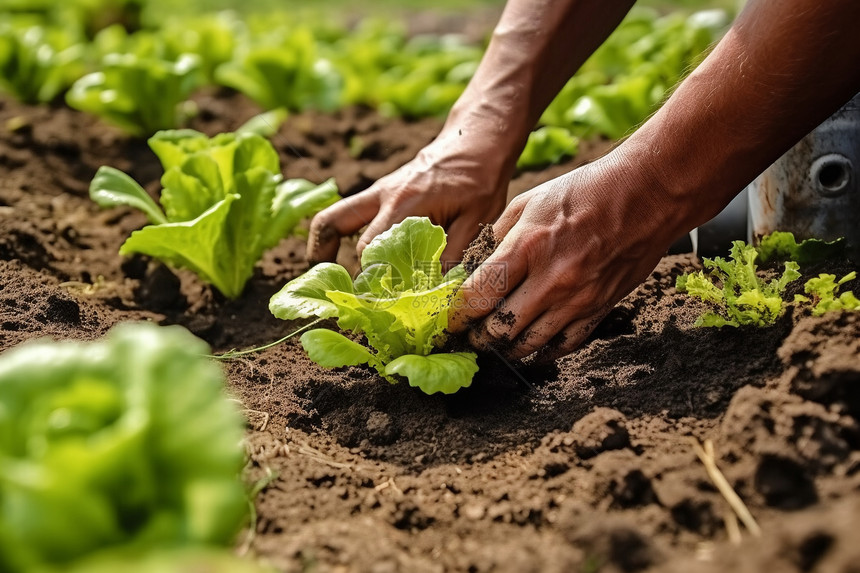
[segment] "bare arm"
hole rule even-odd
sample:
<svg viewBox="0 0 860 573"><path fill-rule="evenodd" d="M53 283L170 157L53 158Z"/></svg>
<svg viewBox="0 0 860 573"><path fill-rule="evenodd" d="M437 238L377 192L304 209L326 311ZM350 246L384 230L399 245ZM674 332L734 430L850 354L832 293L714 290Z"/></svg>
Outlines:
<svg viewBox="0 0 860 573"><path fill-rule="evenodd" d="M705 62L683 82L661 110L607 156L515 198L493 228L503 241L488 262L507 269L508 284L483 280L479 271L465 285L450 328L463 329L478 319L471 338L478 347L513 339L512 356L519 357L544 349L547 359L567 353L581 343L613 305L647 277L673 239L716 214L729 200L795 142L860 90L860 43L855 39L860 20L860 4L854 0L781 0L751 0L734 25ZM486 316L487 300L505 300L502 308Z"/></svg>
<svg viewBox="0 0 860 573"><path fill-rule="evenodd" d="M626 153L640 156L639 163L649 162L672 200L685 206L681 231L704 222L717 213L746 184L860 90L860 43L856 36L860 21L860 3L849 0L783 0L779 2L752 0L711 55L680 87L664 107L625 143Z"/></svg>
<svg viewBox="0 0 860 573"><path fill-rule="evenodd" d="M506 7L479 68L466 90L451 112L443 132L476 133L493 139L494 147L503 149L509 162L515 163L528 135L547 106L566 82L617 26L636 0L609 1L593 0L510 0Z"/></svg>
<svg viewBox="0 0 860 573"><path fill-rule="evenodd" d="M369 225L359 241L359 251L374 237L410 215L424 215L447 228L450 244L444 256L446 260L458 260L463 250L478 232L479 224L495 220L504 208L508 183L529 133L544 109L568 79L614 29L633 4L635 0L509 0L477 72L452 110L439 136L411 162L366 190L334 205L313 218L307 256L312 261L333 260L341 238Z"/></svg>

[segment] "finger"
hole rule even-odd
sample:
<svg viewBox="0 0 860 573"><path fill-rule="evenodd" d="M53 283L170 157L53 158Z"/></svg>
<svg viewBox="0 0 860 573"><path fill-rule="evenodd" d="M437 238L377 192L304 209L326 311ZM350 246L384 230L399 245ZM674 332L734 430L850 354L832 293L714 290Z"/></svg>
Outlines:
<svg viewBox="0 0 860 573"><path fill-rule="evenodd" d="M499 217L493 226L493 230L496 241L501 242L507 235L521 216L528 202L531 192L526 192L514 198Z"/></svg>
<svg viewBox="0 0 860 573"><path fill-rule="evenodd" d="M477 268L461 287L452 303L453 312L449 317L449 331L460 332L469 327L473 322L495 310L508 294L512 291L525 279L527 272L527 262L523 257L512 251L513 247L507 247L503 242L488 259Z"/></svg>
<svg viewBox="0 0 860 573"><path fill-rule="evenodd" d="M544 276L541 280L529 277L507 297L503 305L486 317L479 328L475 328L470 336L470 341L478 348L498 347L508 345L533 323L548 312L553 312L561 301L557 301L548 287L551 281L546 281ZM560 330L574 317L569 305L565 305L564 316L558 316L559 323L552 335Z"/></svg>
<svg viewBox="0 0 860 573"><path fill-rule="evenodd" d="M354 234L375 217L379 210L379 199L376 193L364 192L341 200L320 212L312 219L307 246L307 258L310 262L333 261L337 255L341 237Z"/></svg>
<svg viewBox="0 0 860 573"><path fill-rule="evenodd" d="M539 350L535 357L536 362L551 362L572 352L583 343L610 311L614 305L607 305L598 312L590 316L573 321Z"/></svg>
<svg viewBox="0 0 860 573"><path fill-rule="evenodd" d="M468 248L470 244L477 236L480 229L477 223L464 217L459 217L452 222L447 231L447 238L448 242L441 258L443 268L450 268L462 261L464 251Z"/></svg>
<svg viewBox="0 0 860 573"><path fill-rule="evenodd" d="M552 344L560 342L561 338L559 334L581 318L582 314L576 306L569 304L550 308L522 330L514 345L508 350L508 356L513 359L521 359Z"/></svg>

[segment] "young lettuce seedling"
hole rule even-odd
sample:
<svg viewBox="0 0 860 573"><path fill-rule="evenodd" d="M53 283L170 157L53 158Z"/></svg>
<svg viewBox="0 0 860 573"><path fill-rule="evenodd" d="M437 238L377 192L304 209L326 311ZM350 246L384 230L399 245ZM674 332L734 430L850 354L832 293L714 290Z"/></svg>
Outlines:
<svg viewBox="0 0 860 573"><path fill-rule="evenodd" d="M151 224L133 233L120 248L120 254L140 253L154 257L174 266L190 269L229 298L238 298L264 251L274 246L294 229L302 219L338 200L338 191L332 179L319 185L300 179L282 181L277 153L269 141L255 133L224 133L211 138L193 130L160 131L148 142L165 169L160 200L163 210L151 199L144 189L125 173L110 167L101 167L90 185L90 197L102 207L125 205L144 211Z"/></svg>
<svg viewBox="0 0 860 573"><path fill-rule="evenodd" d="M783 303L782 294L788 284L801 276L798 263L791 261L786 262L783 274L778 278L766 281L758 277L755 262L759 254L756 248L741 241L734 241L730 253L730 261L719 257L712 259L704 259L703 264L711 272L700 271L679 276L676 285L677 290L715 305L718 312L708 312L696 319L695 326L715 327L752 325L760 327L773 325L782 313Z"/></svg>
<svg viewBox="0 0 860 573"><path fill-rule="evenodd" d="M678 290L714 304L723 314L706 313L697 319L694 326L739 326L744 325L767 326L773 324L782 312L784 303L782 295L788 283L800 277L799 264L824 260L844 254L845 244L844 238L828 242L817 239L807 239L798 243L792 233L776 231L762 238L758 247L747 245L741 241L734 241L729 262L719 257L714 260L704 259L704 266L712 271L706 275L703 271L678 276L676 286ZM805 292L813 298L795 294L794 303L813 304L812 313L817 316L834 310L860 310L860 302L850 290L837 295L840 286L856 277L856 272L851 272L837 282L835 275L822 274L805 282ZM785 260L785 269L781 277L767 282L757 276L756 258L762 261Z"/></svg>
<svg viewBox="0 0 860 573"><path fill-rule="evenodd" d="M306 332L300 340L311 359L326 368L368 364L393 384L402 376L412 385L429 394L440 392L449 394L469 385L478 369L476 354L471 352L433 353L444 342L451 299L467 276L460 265L443 276L440 259L446 244L445 231L426 218L410 217L375 238L361 254L362 272L353 280L342 266L330 263L319 264L289 283L271 299L269 308L276 317L286 320L312 317L337 318L339 329L364 336L370 348L330 330L318 329Z"/></svg>
<svg viewBox="0 0 860 573"><path fill-rule="evenodd" d="M801 295L795 295L795 302L807 303L815 301L815 305L812 309L813 315L818 316L830 311L860 311L860 301L851 290L837 294L842 285L857 278L857 271L852 271L837 282L835 275L823 273L818 276L807 281L804 288L806 293L812 295L813 300Z"/></svg>

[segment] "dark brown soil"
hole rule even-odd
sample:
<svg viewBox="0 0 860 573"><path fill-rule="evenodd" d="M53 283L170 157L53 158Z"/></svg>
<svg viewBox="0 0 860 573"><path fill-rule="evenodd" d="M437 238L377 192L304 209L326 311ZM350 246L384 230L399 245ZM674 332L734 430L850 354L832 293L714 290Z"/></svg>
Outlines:
<svg viewBox="0 0 860 573"><path fill-rule="evenodd" d="M472 274L476 268L482 264L495 250L498 245L493 229L492 225L488 224L482 227L478 236L463 253L462 263L467 273Z"/></svg>
<svg viewBox="0 0 860 573"><path fill-rule="evenodd" d="M296 340L225 364L231 391L243 404L248 418L249 479L277 475L256 499L259 518L249 552L285 571L347 572L760 571L857 571L860 549L860 315L835 314L817 318L789 312L773 329L698 330L690 326L701 307L680 297L673 287L676 275L699 265L691 255L665 258L649 279L615 308L583 347L550 367L487 368L470 388L448 397L424 395L405 385L391 385L363 369L322 370L308 360ZM281 322L267 314L267 298L306 267L301 241L285 241L266 256L242 298L229 303L189 275L141 258L120 259L117 247L145 218L126 209L100 211L85 195L95 168L105 163L127 171L155 193L160 168L143 142L130 139L88 117L62 108L31 108L0 100L0 349L40 336L92 339L120 320L145 320L183 324L221 351L269 343L302 324ZM364 109L349 109L330 117L313 113L292 116L274 139L288 177L335 178L346 193L357 192L408 159L437 133L438 121L392 122ZM760 540L744 531L740 546L730 544L726 530L727 505L694 453L692 440L714 440L718 465L763 528ZM198 97L202 113L193 126L208 132L234 128L258 110L242 98L221 92ZM572 164L518 177L511 189L517 192L570 168ZM606 150L603 142L592 147L580 160ZM341 260L355 263L348 247Z"/></svg>

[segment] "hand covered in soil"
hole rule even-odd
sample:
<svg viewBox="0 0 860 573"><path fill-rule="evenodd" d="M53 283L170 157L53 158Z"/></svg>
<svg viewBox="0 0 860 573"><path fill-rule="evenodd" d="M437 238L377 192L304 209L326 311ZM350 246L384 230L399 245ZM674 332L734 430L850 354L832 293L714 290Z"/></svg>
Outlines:
<svg viewBox="0 0 860 573"><path fill-rule="evenodd" d="M489 146L486 138L471 136L459 129L444 131L410 162L391 174L379 180L367 190L344 199L317 214L311 224L307 255L310 262L332 261L336 257L341 237L354 234L367 225L358 242L358 256L374 237L410 216L425 216L447 229L448 243L442 258L443 263L460 260L463 251L478 233L480 224L494 221L504 208L508 183L513 172L515 160L503 161L498 151Z"/></svg>
<svg viewBox="0 0 860 573"><path fill-rule="evenodd" d="M617 150L604 158L544 184L515 198L492 228L499 243L495 251L462 286L448 328L456 333L469 329L470 342L480 349L493 348L516 360L538 351L539 359L553 359L568 353L582 342L616 303L646 278L659 261L678 231L671 203L651 175L628 168Z"/></svg>

